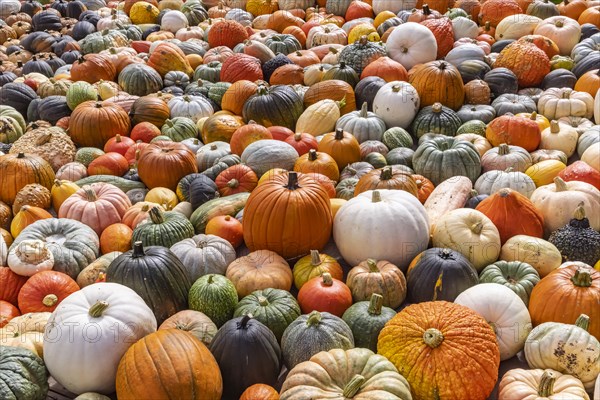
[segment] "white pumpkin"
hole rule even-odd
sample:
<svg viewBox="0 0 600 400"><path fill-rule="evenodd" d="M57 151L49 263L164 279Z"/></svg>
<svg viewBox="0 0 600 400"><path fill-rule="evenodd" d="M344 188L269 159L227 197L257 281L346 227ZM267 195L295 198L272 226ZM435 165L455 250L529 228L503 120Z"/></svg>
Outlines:
<svg viewBox="0 0 600 400"><path fill-rule="evenodd" d="M541 186L535 190L530 199L535 206L542 214L544 218L544 222L545 234L548 235L555 230L564 226L572 219L574 210L582 203L591 227L597 231L600 231L600 191L592 185L586 182L574 181L564 182L561 178L557 177L552 184Z"/></svg>
<svg viewBox="0 0 600 400"><path fill-rule="evenodd" d="M168 31L174 33L183 28L188 27L188 20L186 16L182 12L175 10L169 10L162 16L161 23L161 30Z"/></svg>
<svg viewBox="0 0 600 400"><path fill-rule="evenodd" d="M526 235L516 235L507 240L501 248L500 260L509 261L519 261L527 263L534 267L542 278L561 266L562 258L560 251L551 243L543 239Z"/></svg>
<svg viewBox="0 0 600 400"><path fill-rule="evenodd" d="M495 38L497 41L502 40L508 40L512 39L517 40L524 36L532 34L537 26L542 20L535 16L524 14L517 14L508 16L501 20L497 26L495 32Z"/></svg>
<svg viewBox="0 0 600 400"><path fill-rule="evenodd" d="M188 239L185 239L173 245L170 249L181 261L184 265L191 282L195 282L200 277L207 274L217 274L224 275L229 264L236 259L236 252L232 245L226 240L217 236L200 234Z"/></svg>
<svg viewBox="0 0 600 400"><path fill-rule="evenodd" d="M564 15L548 17L540 22L533 33L537 35L541 35L546 37L553 41L558 47L561 55L566 56L570 55L573 47L579 43L581 32L580 24L575 20Z"/></svg>
<svg viewBox="0 0 600 400"><path fill-rule="evenodd" d="M52 314L46 326L44 337L44 358L50 374L66 389L77 394L91 391L110 394L115 391L115 379L118 365L122 356L133 343L156 330L157 322L152 312L141 297L130 288L116 283L97 283L85 287L65 298Z"/></svg>
<svg viewBox="0 0 600 400"><path fill-rule="evenodd" d="M525 346L525 357L530 368L550 368L562 373L570 374L580 379L587 391L592 391L597 377L600 373L600 342L586 330L590 320L588 316L582 315L576 320L575 325L553 322L543 323L533 329L527 339Z"/></svg>
<svg viewBox="0 0 600 400"><path fill-rule="evenodd" d="M408 128L414 118L419 111L420 99L417 91L411 84L401 81L391 81L380 88L375 97L373 103L373 109L374 113L382 118L388 128L397 127Z"/></svg>
<svg viewBox="0 0 600 400"><path fill-rule="evenodd" d="M404 191L396 190L376 190L364 192L346 202L338 211L335 217L333 225L333 232L334 240L343 258L350 265L356 265L369 258L388 261L405 271L414 257L427 248L429 240L429 225L426 211L416 197Z"/></svg>
<svg viewBox="0 0 600 400"><path fill-rule="evenodd" d="M31 276L42 271L52 270L54 263L54 257L45 241L34 239L24 240L17 245L10 248L6 261L10 269L17 274L23 276Z"/></svg>
<svg viewBox="0 0 600 400"><path fill-rule="evenodd" d="M292 170L294 166L295 160L299 157L298 153L294 147L287 143L279 140L266 139L257 141L252 143L245 148L241 156L242 162L251 168L258 176L262 176L267 171L274 168L282 168L288 170Z"/></svg>
<svg viewBox="0 0 600 400"><path fill-rule="evenodd" d="M479 34L479 29L478 25L474 21L469 18L463 17L458 17L453 19L452 20L452 24L454 36L454 41L458 40L462 38L466 38L475 39Z"/></svg>
<svg viewBox="0 0 600 400"><path fill-rule="evenodd" d="M483 283L472 287L459 294L454 303L463 305L475 311L488 321L492 327L497 337L500 353L500 357L502 361L513 357L524 347L525 341L532 328L530 315L527 308L522 300L516 293L506 286L494 283Z"/></svg>
<svg viewBox="0 0 600 400"><path fill-rule="evenodd" d="M599 375L596 380L595 387L594 391L593 400L600 400L600 375Z"/></svg>
<svg viewBox="0 0 600 400"><path fill-rule="evenodd" d="M112 14L112 11L109 15L105 16L99 20L98 19L97 26L97 30L100 32L109 29L116 29L120 26L126 26L132 24L130 19L125 13L121 12L117 12L117 14Z"/></svg>
<svg viewBox="0 0 600 400"><path fill-rule="evenodd" d="M21 7L21 5L20 1L16 0L0 0L0 19L4 20L12 14L14 13L18 13Z"/></svg>
<svg viewBox="0 0 600 400"><path fill-rule="evenodd" d="M337 44L344 45L348 44L347 39L347 33L341 28L334 24L327 24L315 26L309 30L306 41L306 48L309 49L320 45L331 44Z"/></svg>
<svg viewBox="0 0 600 400"><path fill-rule="evenodd" d="M424 26L414 22L407 22L394 28L387 40L386 45L390 58L402 64L409 71L413 66L435 60L437 55L437 43L434 35L431 30Z"/></svg>
<svg viewBox="0 0 600 400"><path fill-rule="evenodd" d="M384 11L390 11L396 14L404 10L411 10L417 7L417 0L373 0L372 6L374 14L376 15Z"/></svg>
<svg viewBox="0 0 600 400"><path fill-rule="evenodd" d="M200 119L204 117L209 117L214 114L214 109L208 100L202 96L194 96L186 95L172 98L168 104L170 110L171 118L180 117L186 117L193 120L195 123Z"/></svg>
<svg viewBox="0 0 600 400"><path fill-rule="evenodd" d="M491 264L497 260L501 249L501 244L499 231L489 218L479 211L473 209L461 208L450 211L442 216L435 223L432 234L432 242L434 247L449 248L459 252L469 259L469 260L478 271Z"/></svg>
<svg viewBox="0 0 600 400"><path fill-rule="evenodd" d="M590 118L593 116L594 99L589 93L576 91L569 88L550 88L542 93L538 101L538 113L543 115L550 120L557 119L570 116Z"/></svg>
<svg viewBox="0 0 600 400"><path fill-rule="evenodd" d="M505 171L497 170L489 171L480 176L475 183L474 189L480 194L485 194L490 195L497 192L501 189L505 188L509 188L518 192L529 198L537 187L531 178L523 172L514 171L510 168Z"/></svg>
<svg viewBox="0 0 600 400"><path fill-rule="evenodd" d="M589 397L585 390L581 381L576 377L558 372L551 369L535 369L531 370L517 369L512 369L503 376L498 389L498 400L589 400Z"/></svg>
<svg viewBox="0 0 600 400"><path fill-rule="evenodd" d="M374 113L367 110L367 103L365 102L361 107L360 111L354 111L341 116L337 121L335 127L351 133L360 143L371 140L381 141L383 134L386 130L386 124L379 116Z"/></svg>
<svg viewBox="0 0 600 400"><path fill-rule="evenodd" d="M600 141L591 145L585 150L581 156L581 160L585 162L596 170L600 171Z"/></svg>
<svg viewBox="0 0 600 400"><path fill-rule="evenodd" d="M551 126L545 129L541 133L541 140L538 149L558 150L562 151L569 157L574 154L577 146L579 135L576 129L563 123L553 120L551 122Z"/></svg>

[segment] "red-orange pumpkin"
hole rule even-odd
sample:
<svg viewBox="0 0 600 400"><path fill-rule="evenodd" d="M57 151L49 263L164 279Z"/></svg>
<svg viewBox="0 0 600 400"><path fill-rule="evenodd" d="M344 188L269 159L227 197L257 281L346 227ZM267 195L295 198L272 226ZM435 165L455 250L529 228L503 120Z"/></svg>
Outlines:
<svg viewBox="0 0 600 400"><path fill-rule="evenodd" d="M114 81L117 74L116 68L108 56L97 54L89 54L84 56L83 56L78 60L74 62L70 71L71 79L74 81L85 81L89 83L94 83L101 80L110 81Z"/></svg>
<svg viewBox="0 0 600 400"><path fill-rule="evenodd" d="M21 315L18 308L12 304L4 300L0 300L0 328L4 327L10 320Z"/></svg>
<svg viewBox="0 0 600 400"><path fill-rule="evenodd" d="M72 278L62 272L51 271L42 271L35 274L24 284L19 293L18 300L18 306L22 313L39 312L51 312L67 297L80 289L76 282Z"/></svg>
<svg viewBox="0 0 600 400"><path fill-rule="evenodd" d="M248 38L248 34L243 25L233 20L221 20L212 25L208 33L208 42L211 48L219 46L226 46L232 49L238 44L241 43Z"/></svg>
<svg viewBox="0 0 600 400"><path fill-rule="evenodd" d="M136 124L131 131L130 138L135 141L141 141L146 143L150 143L152 139L156 137L161 135L160 129L155 125L149 122L141 122Z"/></svg>
<svg viewBox="0 0 600 400"><path fill-rule="evenodd" d="M370 76L379 76L387 82L396 81L408 81L408 73L402 64L395 61L388 57L381 57L369 64L363 70L360 77L363 79Z"/></svg>
<svg viewBox="0 0 600 400"><path fill-rule="evenodd" d="M241 155L246 147L256 141L266 139L274 139L267 128L250 120L248 124L237 128L231 137L230 142L230 149L233 154Z"/></svg>
<svg viewBox="0 0 600 400"><path fill-rule="evenodd" d="M29 277L22 276L15 273L8 267L0 267L0 300L8 302L14 305L18 305L18 294L21 288L25 283Z"/></svg>
<svg viewBox="0 0 600 400"><path fill-rule="evenodd" d="M321 276L313 278L303 285L298 294L298 302L301 308L303 314L307 314L315 310L321 312L328 312L339 317L352 305L352 295L350 290L344 282L333 278L330 273L326 272Z"/></svg>
<svg viewBox="0 0 600 400"><path fill-rule="evenodd" d="M109 152L98 157L91 162L88 167L88 175L105 175L122 176L129 170L129 163L126 158L122 154L115 152Z"/></svg>
<svg viewBox="0 0 600 400"><path fill-rule="evenodd" d="M442 59L453 48L454 42L454 34L451 20L446 17L434 19L426 19L420 23L431 30L435 37L438 46L437 51L437 59Z"/></svg>
<svg viewBox="0 0 600 400"><path fill-rule="evenodd" d="M511 15L520 14L524 12L521 8L516 0L489 0L483 3L482 2L479 18L480 25L489 22L492 27L496 27L504 18Z"/></svg>
<svg viewBox="0 0 600 400"><path fill-rule="evenodd" d="M219 193L222 197L243 192L251 192L258 185L258 177L251 168L243 164L238 164L227 168L219 174L215 180Z"/></svg>
<svg viewBox="0 0 600 400"><path fill-rule="evenodd" d="M233 83L242 80L254 81L263 79L263 75L261 67L261 63L258 58L242 53L238 53L228 58L223 62L220 73L220 81L229 82Z"/></svg>
<svg viewBox="0 0 600 400"><path fill-rule="evenodd" d="M175 191L178 182L185 176L191 173L198 173L196 159L192 151L188 149L185 145L175 142L159 141L148 145L141 153L138 163L138 173L143 182L150 188L161 187L165 187Z"/></svg>
<svg viewBox="0 0 600 400"><path fill-rule="evenodd" d="M69 135L78 146L85 147L94 147L102 149L107 141L111 138L117 135L128 136L131 128L131 124L128 113L119 106L111 102L87 101L78 105L73 112L69 124Z"/></svg>
<svg viewBox="0 0 600 400"><path fill-rule="evenodd" d="M283 141L287 138L292 135L294 135L294 131L286 127L280 126L272 126L267 128L271 134L274 140L279 140Z"/></svg>
<svg viewBox="0 0 600 400"><path fill-rule="evenodd" d="M557 175L565 181L579 181L586 182L600 189L600 172L589 165L585 162L579 160L568 166Z"/></svg>
<svg viewBox="0 0 600 400"><path fill-rule="evenodd" d="M294 147L300 156L306 154L310 149L317 150L318 148L318 143L315 137L308 133L295 133L295 134L288 136L284 141Z"/></svg>
<svg viewBox="0 0 600 400"><path fill-rule="evenodd" d="M239 400L280 400L279 394L274 388L268 385L264 384L254 384L246 389L242 394Z"/></svg>
<svg viewBox="0 0 600 400"><path fill-rule="evenodd" d="M129 137L117 135L107 141L104 147L104 153L115 152L124 155L131 146L135 144L135 140Z"/></svg>
<svg viewBox="0 0 600 400"><path fill-rule="evenodd" d="M511 114L507 114L496 118L489 123L486 129L486 137L494 147L504 143L521 147L530 152L536 150L539 145L541 138L541 133L538 125L535 121L528 118L517 117Z"/></svg>
<svg viewBox="0 0 600 400"><path fill-rule="evenodd" d="M534 87L538 87L544 78L551 70L550 61L546 53L533 43L525 41L518 41L510 44L501 51L494 64L494 68L504 67L510 69L518 78L519 87L523 88Z"/></svg>
<svg viewBox="0 0 600 400"><path fill-rule="evenodd" d="M208 222L205 229L206 234L218 236L228 241L235 248L239 247L243 242L243 230L242 223L234 217L227 215L222 215L211 218Z"/></svg>
<svg viewBox="0 0 600 400"><path fill-rule="evenodd" d="M115 223L104 229L100 237L100 244L101 252L104 254L114 251L125 252L131 249L132 234L133 232L131 227L123 223ZM123 217L124 218L127 213L125 213Z"/></svg>

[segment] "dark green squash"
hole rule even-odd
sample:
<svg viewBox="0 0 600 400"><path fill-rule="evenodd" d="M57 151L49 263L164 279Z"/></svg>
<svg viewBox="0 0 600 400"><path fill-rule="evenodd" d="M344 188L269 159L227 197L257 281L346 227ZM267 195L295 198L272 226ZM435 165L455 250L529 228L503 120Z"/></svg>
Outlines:
<svg viewBox="0 0 600 400"><path fill-rule="evenodd" d="M517 93L518 89L518 79L516 75L510 70L506 68L502 67L500 68L495 68L487 73L485 75L483 80L487 83L494 97L504 94L509 93Z"/></svg>
<svg viewBox="0 0 600 400"><path fill-rule="evenodd" d="M593 266L600 260L600 233L590 227L589 219L586 217L583 203L576 208L573 217L568 224L551 233L548 241L555 245L560 252L564 261L580 261Z"/></svg>
<svg viewBox="0 0 600 400"><path fill-rule="evenodd" d="M54 75L51 67L45 60L41 59L34 55L31 59L24 64L22 70L23 75L34 73L38 73L50 78Z"/></svg>
<svg viewBox="0 0 600 400"><path fill-rule="evenodd" d="M455 136L458 129L462 124L462 122L458 114L450 108L444 106L440 103L434 103L433 105L422 108L413 121L410 128L414 136L418 138L427 133L436 133L448 136Z"/></svg>
<svg viewBox="0 0 600 400"><path fill-rule="evenodd" d="M202 3L198 2L188 1L182 6L180 10L186 17L190 26L195 26L209 18L207 10L202 6Z"/></svg>
<svg viewBox="0 0 600 400"><path fill-rule="evenodd" d="M2 105L14 107L22 116L26 117L29 104L35 99L38 98L37 93L29 86L22 83L17 83L11 82L4 85L0 88L0 99L2 99Z"/></svg>
<svg viewBox="0 0 600 400"><path fill-rule="evenodd" d="M473 80L479 79L483 79L486 73L488 73L491 69L489 65L485 62L481 60L466 60L461 63L457 67L465 84Z"/></svg>
<svg viewBox="0 0 600 400"><path fill-rule="evenodd" d="M540 280L540 276L536 269L529 264L518 261L498 261L493 264L489 265L482 270L479 277L480 283L496 283L506 286L516 293L523 301L528 306L531 292L533 288Z"/></svg>
<svg viewBox="0 0 600 400"><path fill-rule="evenodd" d="M202 312L205 314L219 327L232 318L236 307L238 303L238 297L236 289L232 282L224 276L216 274L209 274L201 277L196 280L189 291L188 301L190 309Z"/></svg>
<svg viewBox="0 0 600 400"><path fill-rule="evenodd" d="M359 180L358 178L350 177L352 178L347 178L340 181L336 186L336 197L341 199L348 200L353 199L354 195L355 188Z"/></svg>
<svg viewBox="0 0 600 400"><path fill-rule="evenodd" d="M58 120L71 114L71 109L67 106L66 96L48 96L40 101L37 107L37 111L39 115L39 119L44 120L49 122L54 126Z"/></svg>
<svg viewBox="0 0 600 400"><path fill-rule="evenodd" d="M563 68L553 70L544 77L540 87L544 90L551 88L558 88L567 87L573 89L577 81L577 77L570 71Z"/></svg>
<svg viewBox="0 0 600 400"><path fill-rule="evenodd" d="M223 96L227 90L232 84L228 82L217 82L209 88L207 95L208 98L218 105L220 109Z"/></svg>
<svg viewBox="0 0 600 400"><path fill-rule="evenodd" d="M211 180L207 175L198 174L194 179L190 181L188 192L188 200L192 205L193 209L196 209L200 206L208 201L220 196L219 195L218 188L215 182Z"/></svg>
<svg viewBox="0 0 600 400"><path fill-rule="evenodd" d="M219 82L221 69L222 64L218 61L214 61L207 64L203 64L197 67L194 72L193 79L194 81L199 79L211 82Z"/></svg>
<svg viewBox="0 0 600 400"><path fill-rule="evenodd" d="M135 96L145 96L160 91L163 87L163 80L158 72L145 64L134 63L127 66L119 73L118 80L119 85L128 93Z"/></svg>
<svg viewBox="0 0 600 400"><path fill-rule="evenodd" d="M356 347L366 348L377 353L377 344L379 333L387 322L397 314L392 308L383 306L383 296L374 292L371 297L370 301L361 301L354 304L344 312L342 318L352 330Z"/></svg>
<svg viewBox="0 0 600 400"><path fill-rule="evenodd" d="M302 46L298 40L292 35L288 34L273 34L268 36L264 43L274 54L283 54L287 56L289 54L301 50Z"/></svg>
<svg viewBox="0 0 600 400"><path fill-rule="evenodd" d="M260 84L256 94L252 95L245 103L243 109L243 117L246 122L252 120L261 125L266 127L277 126L283 126L293 130L298 119L304 110L304 106L302 98L290 87L286 85L278 85L269 87Z"/></svg>
<svg viewBox="0 0 600 400"><path fill-rule="evenodd" d="M185 268L176 255L167 248L158 246L143 247L142 243L138 241L133 244L133 249L119 256L111 262L106 271L106 281L122 284L132 289L143 299L153 312L159 324L172 315L188 308L188 295L191 285Z"/></svg>
<svg viewBox="0 0 600 400"><path fill-rule="evenodd" d="M411 148L405 147L400 147L393 149L386 154L385 157L388 165L403 165L407 166L411 168L413 167L412 159L413 159L414 152Z"/></svg>
<svg viewBox="0 0 600 400"><path fill-rule="evenodd" d="M388 165L387 162L386 157L380 153L376 152L372 152L368 154L361 160L368 163L372 165L375 169L382 168Z"/></svg>
<svg viewBox="0 0 600 400"><path fill-rule="evenodd" d="M465 256L453 250L438 248L431 248L419 254L409 267L407 275L407 288L408 292L407 299L409 303L417 303L429 301L453 301L462 292L478 283L477 271Z"/></svg>
<svg viewBox="0 0 600 400"><path fill-rule="evenodd" d="M477 120L472 120L464 123L459 127L456 133L458 137L458 135L470 133L476 134L485 137L486 126L487 126L485 122Z"/></svg>
<svg viewBox="0 0 600 400"><path fill-rule="evenodd" d="M269 288L262 290L257 290L246 296L239 302L234 313L234 317L240 317L249 314L272 330L279 342L283 334L288 325L301 315L301 310L294 296L285 290Z"/></svg>
<svg viewBox="0 0 600 400"><path fill-rule="evenodd" d="M386 146L390 150L400 147L412 148L413 144L413 138L407 131L402 128L398 127L392 127L384 132L382 137L382 141Z"/></svg>
<svg viewBox="0 0 600 400"><path fill-rule="evenodd" d="M359 76L355 70L342 61L338 64L329 69L324 75L322 81L331 80L341 80L346 82L354 88L357 84L359 80Z"/></svg>
<svg viewBox="0 0 600 400"><path fill-rule="evenodd" d="M60 17L54 13L50 11L43 11L36 14L32 17L32 27L34 31L59 31L62 29L62 25Z"/></svg>
<svg viewBox="0 0 600 400"><path fill-rule="evenodd" d="M66 15L65 16L69 18L79 19L79 18L83 12L87 10L87 8L82 1L76 0L67 3L66 11Z"/></svg>
<svg viewBox="0 0 600 400"><path fill-rule="evenodd" d="M210 349L218 364L223 378L223 399L238 399L247 387L257 383L261 383L273 386L277 381L281 367L281 350L276 338L269 328L256 319L248 315L227 321L219 330L211 342Z"/></svg>
<svg viewBox="0 0 600 400"><path fill-rule="evenodd" d="M203 175L205 175L214 181L220 173L231 166L236 165L241 163L241 157L235 154L230 154L222 157L217 161L214 165L202 172Z"/></svg>
<svg viewBox="0 0 600 400"><path fill-rule="evenodd" d="M24 348L7 346L0 346L0 399L5 400L45 400L49 389L48 380L48 374L43 360L31 351Z"/></svg>
<svg viewBox="0 0 600 400"><path fill-rule="evenodd" d="M160 207L156 206L149 210L149 219L137 225L133 231L132 242L140 242L145 246L162 246L167 248L184 239L191 238L194 234L194 228L190 221L182 214L174 211L162 211Z"/></svg>
<svg viewBox="0 0 600 400"><path fill-rule="evenodd" d="M265 62L262 66L263 78L265 82L269 82L271 76L277 68L287 64L294 64L286 55L282 54L277 54L275 57Z"/></svg>
<svg viewBox="0 0 600 400"><path fill-rule="evenodd" d="M338 61L340 64L344 63L353 70L360 76L360 75L366 66L379 58L387 55L385 47L378 43L369 41L366 36L361 36L357 41L344 47L340 54ZM363 104L361 102L356 104Z"/></svg>
<svg viewBox="0 0 600 400"><path fill-rule="evenodd" d="M301 362L309 360L314 355L322 351L328 351L334 348L349 349L354 347L354 340L352 331L348 325L340 318L330 313L314 311L309 314L301 315L287 327L283 334L281 342L281 346L285 365L289 370Z"/></svg>

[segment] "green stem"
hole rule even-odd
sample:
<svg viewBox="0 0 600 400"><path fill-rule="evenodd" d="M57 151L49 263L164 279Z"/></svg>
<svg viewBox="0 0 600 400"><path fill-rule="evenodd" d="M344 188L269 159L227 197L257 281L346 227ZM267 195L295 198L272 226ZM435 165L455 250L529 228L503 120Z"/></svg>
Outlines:
<svg viewBox="0 0 600 400"><path fill-rule="evenodd" d="M106 301L102 301L98 300L89 310L89 315L94 318L98 318L102 316L103 313L109 305Z"/></svg>
<svg viewBox="0 0 600 400"><path fill-rule="evenodd" d="M538 396L542 398L548 398L554 394L553 387L556 379L553 373L549 371L544 371L538 389Z"/></svg>
<svg viewBox="0 0 600 400"><path fill-rule="evenodd" d="M370 299L370 301L368 309L368 313L372 315L380 315L383 304L383 296L377 293L373 293Z"/></svg>
<svg viewBox="0 0 600 400"><path fill-rule="evenodd" d="M343 392L342 396L347 399L353 398L358 392L360 388L365 381L366 380L364 376L359 375L355 375L346 385L343 390Z"/></svg>
<svg viewBox="0 0 600 400"><path fill-rule="evenodd" d="M589 316L585 314L581 314L577 319L575 323L576 326L588 331L590 321L590 317Z"/></svg>

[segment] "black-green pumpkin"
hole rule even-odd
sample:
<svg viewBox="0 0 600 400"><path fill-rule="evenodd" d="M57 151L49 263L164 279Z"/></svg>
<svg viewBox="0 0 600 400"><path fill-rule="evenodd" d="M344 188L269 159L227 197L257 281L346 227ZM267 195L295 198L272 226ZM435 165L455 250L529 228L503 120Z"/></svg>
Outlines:
<svg viewBox="0 0 600 400"><path fill-rule="evenodd" d="M600 234L590 227L589 219L586 217L583 203L575 209L573 217L568 224L552 232L548 240L557 247L561 254L564 261L580 261L590 265L595 265L600 259Z"/></svg>
<svg viewBox="0 0 600 400"><path fill-rule="evenodd" d="M196 26L200 23L206 20L209 16L207 11L200 2L188 1L179 9L186 17L190 26Z"/></svg>
<svg viewBox="0 0 600 400"><path fill-rule="evenodd" d="M228 82L217 82L209 88L207 95L208 98L217 104L220 109L223 96L227 90L232 84Z"/></svg>
<svg viewBox="0 0 600 400"><path fill-rule="evenodd" d="M6 346L0 346L0 398L3 400L45 400L49 388L47 371L43 360L31 351L25 348Z"/></svg>
<svg viewBox="0 0 600 400"><path fill-rule="evenodd" d="M292 368L301 362L309 360L314 355L322 351L328 351L335 348L340 348L346 350L354 347L354 339L352 331L348 325L340 318L330 313L314 311L309 314L302 315L290 324L285 330L281 340L281 345L284 362L288 370Z"/></svg>
<svg viewBox="0 0 600 400"><path fill-rule="evenodd" d="M384 132L382 137L382 141L386 146L390 150L400 147L412 148L413 144L413 140L411 136L407 131L402 128L398 127L392 127Z"/></svg>
<svg viewBox="0 0 600 400"><path fill-rule="evenodd" d="M455 111L449 108L444 106L440 103L434 103L433 105L422 108L413 121L410 128L414 136L418 138L427 133L437 133L449 136L455 136L458 129L462 123L461 119Z"/></svg>
<svg viewBox="0 0 600 400"><path fill-rule="evenodd" d="M457 67L458 70L461 75L462 79L465 84L473 80L479 79L483 79L486 73L492 69L490 67L485 61L473 59L475 60L467 60L460 63Z"/></svg>
<svg viewBox="0 0 600 400"><path fill-rule="evenodd" d="M66 96L49 96L41 100L38 106L39 119L50 122L54 126L58 120L71 114L71 109L67 106Z"/></svg>
<svg viewBox="0 0 600 400"><path fill-rule="evenodd" d="M211 342L210 349L218 364L223 378L223 399L238 399L247 387L257 383L264 383L272 386L276 384L281 367L281 349L273 332L266 325L247 315L227 321L219 330Z"/></svg>
<svg viewBox="0 0 600 400"><path fill-rule="evenodd" d="M106 281L122 284L132 289L143 299L153 312L159 324L172 315L188 308L188 292L192 286L184 266L174 253L167 248L159 246L152 246L144 247L140 241L133 243L133 249L120 255L110 263L106 271Z"/></svg>
<svg viewBox="0 0 600 400"><path fill-rule="evenodd" d="M385 157L385 156L380 153L376 152L372 152L363 157L362 161L366 162L372 165L375 169L382 168L388 165L387 161Z"/></svg>
<svg viewBox="0 0 600 400"><path fill-rule="evenodd" d="M540 280L540 276L536 269L529 264L518 261L498 261L482 269L479 278L480 283L496 283L506 286L516 293L523 301L527 305L528 305L531 292L533 288Z"/></svg>
<svg viewBox="0 0 600 400"><path fill-rule="evenodd" d="M239 302L234 313L234 317L240 317L249 314L273 331L278 341L279 341L288 325L301 315L301 310L294 296L285 290L269 288L262 290L257 290L246 296Z"/></svg>
<svg viewBox="0 0 600 400"><path fill-rule="evenodd" d="M417 303L429 301L453 301L460 293L479 282L476 270L465 256L451 249L439 248L431 248L421 253L414 259L409 267L407 275L407 300L411 303Z"/></svg>
<svg viewBox="0 0 600 400"><path fill-rule="evenodd" d="M413 164L415 172L428 178L437 186L446 179L456 176L466 176L474 183L481 174L481 159L478 152L472 143L461 140L457 140L451 137L447 137L439 136L425 141L419 145L413 157Z"/></svg>
<svg viewBox="0 0 600 400"><path fill-rule="evenodd" d="M379 77L375 76L370 76L363 79L361 79L354 89L355 93L356 104L362 104L366 102L368 106L368 111L372 111L372 107L374 99L376 95L380 88L384 86L387 82L383 79Z"/></svg>
<svg viewBox="0 0 600 400"><path fill-rule="evenodd" d="M176 117L172 119L167 119L161 129L161 134L170 137L174 141L179 142L189 138L196 138L198 135L197 127L193 120L185 117Z"/></svg>
<svg viewBox="0 0 600 400"><path fill-rule="evenodd" d="M191 238L194 234L194 228L190 221L181 213L173 211L162 211L160 207L153 207L149 212L149 218L145 221L137 225L133 231L132 242L140 242L145 246L162 246L167 248L184 239Z"/></svg>
<svg viewBox="0 0 600 400"><path fill-rule="evenodd" d="M0 87L0 99L2 99L2 105L10 106L17 110L23 117L27 116L27 110L29 105L34 99L38 98L37 93L29 86L22 83L17 83L11 82Z"/></svg>
<svg viewBox="0 0 600 400"><path fill-rule="evenodd" d="M220 173L231 166L236 165L241 163L241 157L235 154L230 154L219 158L218 162L211 167L202 172L203 175L205 175L214 181Z"/></svg>
<svg viewBox="0 0 600 400"><path fill-rule="evenodd" d="M275 57L265 62L262 66L263 78L265 82L269 82L271 76L277 68L287 64L294 64L286 55L282 54L277 54Z"/></svg>
<svg viewBox="0 0 600 400"><path fill-rule="evenodd" d="M293 130L297 121L304 109L303 100L292 88L286 85L279 85L268 87L261 85L258 89L256 94L252 95L245 103L243 109L243 117L246 122L252 120L259 124L267 127L274 126L283 126Z"/></svg>
<svg viewBox="0 0 600 400"><path fill-rule="evenodd" d="M414 151L410 148L406 147L399 147L394 149L393 149L386 154L385 157L388 165L404 165L412 168L413 164L412 160L414 155Z"/></svg>
<svg viewBox="0 0 600 400"><path fill-rule="evenodd" d="M224 276L216 274L209 274L201 277L196 280L189 291L189 305L190 309L202 312L205 314L219 327L232 318L236 307L238 303L238 297L236 289L232 282Z"/></svg>
<svg viewBox="0 0 600 400"><path fill-rule="evenodd" d="M518 77L510 70L501 66L501 68L495 68L486 73L483 80L487 83L494 97L496 97L508 93L517 93L518 89ZM501 52L500 48L497 52Z"/></svg>
<svg viewBox="0 0 600 400"><path fill-rule="evenodd" d="M359 76L366 66L381 57L386 56L386 51L384 47L378 43L372 42L369 41L366 36L362 36L355 42L347 46L341 51L338 62L344 63L355 71ZM339 0L336 2L343 2ZM329 4L332 1L328 1Z"/></svg>
<svg viewBox="0 0 600 400"><path fill-rule="evenodd" d="M118 80L119 85L128 93L135 96L145 96L160 91L163 87L163 80L158 72L145 64L135 63L127 66L119 73Z"/></svg>
<svg viewBox="0 0 600 400"><path fill-rule="evenodd" d="M218 189L214 181L205 174L194 173L188 175L181 179L177 186L177 194L181 201L186 201L192 204L193 209L196 209L200 206L208 201L218 197Z"/></svg>
<svg viewBox="0 0 600 400"><path fill-rule="evenodd" d="M199 79L211 82L217 82L220 80L221 62L215 61L209 63L198 66L194 72L193 79L195 81Z"/></svg>
<svg viewBox="0 0 600 400"><path fill-rule="evenodd" d="M371 297L370 301L361 301L354 304L344 312L342 318L352 330L356 347L367 348L377 353L377 344L379 333L387 322L397 314L392 308L383 306L383 296L374 292Z"/></svg>
<svg viewBox="0 0 600 400"><path fill-rule="evenodd" d="M191 83L185 87L185 94L190 95L202 95L208 98L208 92L211 87L214 86L214 83L208 81L204 81L200 79Z"/></svg>
<svg viewBox="0 0 600 400"><path fill-rule="evenodd" d="M359 77L357 73L352 67L348 66L345 62L341 61L340 63L334 66L327 71L324 75L322 81L331 80L339 80L344 81L354 88L357 84L359 80Z"/></svg>

